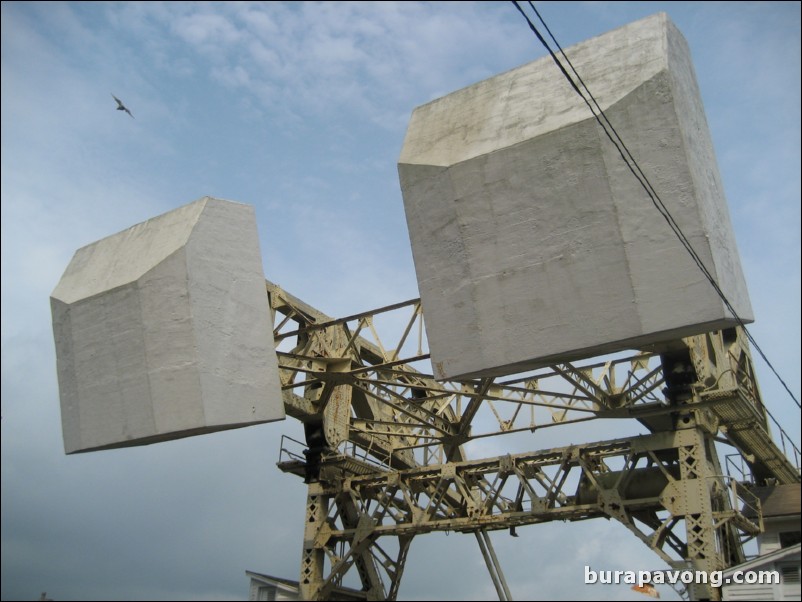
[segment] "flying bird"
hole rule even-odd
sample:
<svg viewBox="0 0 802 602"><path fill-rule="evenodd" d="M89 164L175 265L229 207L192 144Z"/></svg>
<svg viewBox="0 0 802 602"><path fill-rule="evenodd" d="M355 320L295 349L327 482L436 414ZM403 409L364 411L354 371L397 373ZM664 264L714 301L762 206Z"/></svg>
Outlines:
<svg viewBox="0 0 802 602"><path fill-rule="evenodd" d="M114 95L112 93L112 96L117 103L117 110L124 111L129 114L132 118L134 118L130 110L126 107L125 106L121 100Z"/></svg>

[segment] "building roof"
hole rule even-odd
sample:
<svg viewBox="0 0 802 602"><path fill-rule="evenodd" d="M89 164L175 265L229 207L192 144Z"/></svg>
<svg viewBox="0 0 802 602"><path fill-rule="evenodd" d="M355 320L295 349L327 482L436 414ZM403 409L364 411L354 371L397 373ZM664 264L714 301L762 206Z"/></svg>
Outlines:
<svg viewBox="0 0 802 602"><path fill-rule="evenodd" d="M266 583L266 584L280 586L286 589L290 589L296 592L299 592L299 582L291 580L254 572L246 570L246 574L249 578Z"/></svg>
<svg viewBox="0 0 802 602"><path fill-rule="evenodd" d="M800 483L790 484L773 486L755 487L750 491L760 500L763 518L767 518L800 515L801 489ZM747 506L744 510L744 514L748 517L752 518L756 516L755 510Z"/></svg>
<svg viewBox="0 0 802 602"><path fill-rule="evenodd" d="M756 570L763 566L792 558L800 559L802 544L796 544L796 545L776 550L768 554L762 555L741 564L726 569L723 573L724 578L730 576L736 571Z"/></svg>
<svg viewBox="0 0 802 602"><path fill-rule="evenodd" d="M280 589L293 592L299 595L300 591L299 582L287 579L275 577L268 575L246 570L246 574L250 579L258 581L267 585L272 585ZM340 586L333 588L330 594L330 600L346 600L348 601L357 600L361 601L367 599L367 592L354 590L350 588Z"/></svg>

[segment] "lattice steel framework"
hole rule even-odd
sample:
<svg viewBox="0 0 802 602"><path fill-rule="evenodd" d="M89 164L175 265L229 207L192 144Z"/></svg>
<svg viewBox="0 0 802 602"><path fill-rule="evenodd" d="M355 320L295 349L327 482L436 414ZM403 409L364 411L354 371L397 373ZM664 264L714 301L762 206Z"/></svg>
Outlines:
<svg viewBox="0 0 802 602"><path fill-rule="evenodd" d="M286 411L305 424L307 450L294 454L283 445L279 468L303 476L308 485L307 512L301 567L301 595L307 600L347 598L396 599L412 537L434 531L475 532L502 600L510 597L486 532L557 520L581 520L605 516L619 521L672 567L709 571L722 569L744 561L742 544L762 531L759 503L741 482L723 476L714 442L728 443L742 455L757 482L799 483L799 450L793 445L794 463L773 443L745 338L736 329L683 339L660 348L588 363L560 363L518 376L440 383L425 371L428 366L420 301L414 300L335 320L268 282ZM482 459L467 459L466 445L477 439L575 424L603 418L635 419L648 428L651 434ZM698 599L717 599L720 592L704 584L689 593ZM342 579L355 568L363 590L345 590ZM757 519L745 517L744 507L753 509Z"/></svg>

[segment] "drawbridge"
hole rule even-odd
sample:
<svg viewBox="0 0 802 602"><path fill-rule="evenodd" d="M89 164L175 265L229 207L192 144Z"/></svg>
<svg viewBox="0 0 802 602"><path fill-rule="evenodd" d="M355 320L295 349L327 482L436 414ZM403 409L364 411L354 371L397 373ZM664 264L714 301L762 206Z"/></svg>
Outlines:
<svg viewBox="0 0 802 602"><path fill-rule="evenodd" d="M329 599L351 571L358 573L365 599L396 599L411 539L432 531L475 532L482 542L487 532L557 520L574 521L603 517L619 521L672 567L713 572L744 562L743 544L761 532L759 503L741 478L724 475L717 448L723 443L744 458L756 483L800 483L799 450L788 441L793 461L775 444L755 377L749 346L737 328L677 340L662 353L645 351L604 361L554 364L524 376L441 382L415 367L427 360L419 299L339 319L330 318L272 283L268 283L286 414L304 422L307 439L301 454L286 440L278 466L305 479L308 489L300 590L304 599ZM481 459L468 459L464 450L471 441L603 419L634 420L648 428L650 434ZM384 336L375 325L388 314L398 314L392 339ZM702 584L691 594L695 598L716 598L718 593ZM502 572L490 570L502 599L507 599ZM486 556L494 567L491 545Z"/></svg>
<svg viewBox="0 0 802 602"><path fill-rule="evenodd" d="M512 599L489 534L550 521L617 520L673 569L714 573L745 562L744 545L763 531L760 501L752 487L800 483L800 453L766 409L756 378L745 325L753 317L687 44L666 16L661 13L567 49L600 107L628 141L625 154L601 120L595 121L547 57L433 101L414 110L399 162L400 183L421 297L344 317L332 317L265 279L253 207L206 197L78 250L51 297L66 454L150 444L292 417L304 424L304 441L283 438L277 467L302 479L307 489L299 591L304 600L396 600L414 537L438 531L474 534L500 599ZM691 599L720 599L720 590L704 579L689 586ZM597 435L614 422L615 438ZM654 182L636 175L643 164ZM742 470L728 474L731 456Z"/></svg>

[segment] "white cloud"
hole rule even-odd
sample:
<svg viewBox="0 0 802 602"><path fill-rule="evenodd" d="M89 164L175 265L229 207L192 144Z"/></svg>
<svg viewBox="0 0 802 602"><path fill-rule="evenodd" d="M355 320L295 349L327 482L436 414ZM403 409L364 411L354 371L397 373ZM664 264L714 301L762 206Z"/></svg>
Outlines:
<svg viewBox="0 0 802 602"><path fill-rule="evenodd" d="M27 598L46 590L56 599L118 597L168 599L245 597L246 568L292 578L298 573L305 489L299 480L274 469L280 433L303 437L297 420L144 448L67 457L62 454L53 346L47 297L76 248L208 193L256 204L267 276L324 311L341 316L413 297L416 287L395 168L407 120L415 105L534 58L543 52L509 3L145 3L4 3L2 7L2 292L3 598ZM799 8L790 2L759 5L592 3L544 3L545 14L564 45L664 7L684 30L694 53L758 317L756 336L799 393ZM514 595L630 599L628 592L578 587L583 563L624 569L644 563L662 569L658 558L615 522L537 525L519 530L520 538L492 534ZM415 539L401 595L410 598L495 598L473 536L433 534ZM489 456L624 434L634 427L620 420L479 441L471 451ZM786 407L772 376L762 371L760 384L772 408ZM110 91L126 100L137 119L116 111ZM799 431L798 413L779 411L783 424Z"/></svg>

